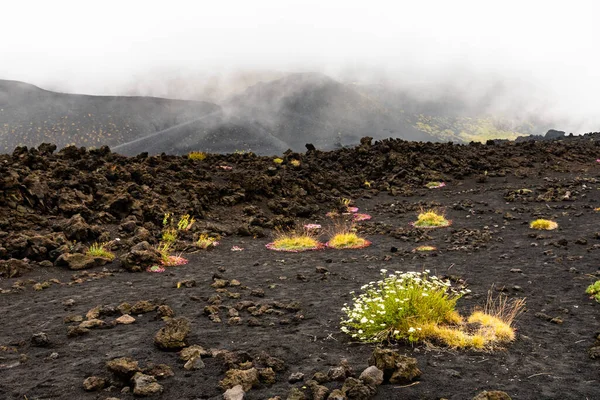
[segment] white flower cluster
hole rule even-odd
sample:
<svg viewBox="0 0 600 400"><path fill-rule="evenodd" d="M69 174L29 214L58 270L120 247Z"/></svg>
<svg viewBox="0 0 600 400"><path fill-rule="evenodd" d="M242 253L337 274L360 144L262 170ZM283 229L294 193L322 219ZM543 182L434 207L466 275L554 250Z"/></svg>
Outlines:
<svg viewBox="0 0 600 400"><path fill-rule="evenodd" d="M397 338L408 337L419 329L402 323L409 318L413 318L419 309L416 305L431 296L432 302L436 299L448 299L454 301L470 291L466 289L458 290L451 288L450 282L429 275L430 271L418 272L406 272L396 271L386 276L388 272L386 269L381 269L382 279L371 282L361 287L363 293L358 296L351 292L354 298L351 307L346 303L342 309L348 318L341 321L341 330L355 338L365 341L378 341L391 337ZM399 330L398 325L404 325L403 330Z"/></svg>

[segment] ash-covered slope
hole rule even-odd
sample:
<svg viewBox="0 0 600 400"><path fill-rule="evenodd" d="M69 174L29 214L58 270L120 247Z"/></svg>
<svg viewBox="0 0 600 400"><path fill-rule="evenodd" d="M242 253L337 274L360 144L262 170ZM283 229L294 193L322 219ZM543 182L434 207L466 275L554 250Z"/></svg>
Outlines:
<svg viewBox="0 0 600 400"><path fill-rule="evenodd" d="M53 142L60 148L71 144L88 147L92 146L99 147L103 145L116 146L136 139L203 116L220 111L220 106L211 103L194 101L185 101L147 97L91 96L51 92L28 84L14 81L0 80L0 152L11 152L18 145L36 146L44 142Z"/></svg>
<svg viewBox="0 0 600 400"><path fill-rule="evenodd" d="M415 129L392 114L379 102L368 96L363 95L351 85L343 84L321 74L313 73L294 74L271 82L254 85L241 94L230 99L224 106L227 114L232 121L241 126L258 126L288 144L292 149L300 151L308 141L320 149L329 149L343 145L357 144L360 138L366 135L379 139L390 137L421 141L435 141L434 137Z"/></svg>

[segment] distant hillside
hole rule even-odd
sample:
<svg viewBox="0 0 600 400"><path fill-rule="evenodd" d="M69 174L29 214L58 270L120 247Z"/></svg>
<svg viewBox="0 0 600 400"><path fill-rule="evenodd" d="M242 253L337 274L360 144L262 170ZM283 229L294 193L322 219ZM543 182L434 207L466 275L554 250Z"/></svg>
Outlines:
<svg viewBox="0 0 600 400"><path fill-rule="evenodd" d="M293 148L300 148L308 141L318 147L327 148L342 144L356 144L362 136L371 136L377 139L393 137L409 140L429 141L436 139L425 132L421 132L392 115L382 104L357 91L353 86L340 83L322 74L308 73L304 74L293 74L281 79L252 86L239 95L231 98L223 107L238 125L254 124L260 126L274 136L289 144Z"/></svg>
<svg viewBox="0 0 600 400"><path fill-rule="evenodd" d="M365 135L376 139L397 138L414 141L452 141L457 143L501 138L508 139L535 134L542 134L550 128L539 121L515 120L487 114L485 100L475 108L450 95L430 100L422 100L407 92L380 85L365 86L342 83L318 73L302 73L255 84L224 101L222 105L199 101L175 100L151 97L97 96L57 93L19 82L0 80L0 152L11 152L18 145L36 146L44 142L54 142L59 148L69 145L92 147L107 145L121 154L134 155L142 152L184 154L194 150L224 153L242 150L268 155L279 154L286 150L305 151L305 144L310 143L324 150L354 145Z"/></svg>
<svg viewBox="0 0 600 400"><path fill-rule="evenodd" d="M44 142L52 142L61 147L71 144L88 147L105 145L114 146L173 126L213 112L220 111L220 106L211 103L192 101L185 101L146 97L91 96L50 92L28 84L12 81L0 80L0 152L10 152L18 145L34 146Z"/></svg>

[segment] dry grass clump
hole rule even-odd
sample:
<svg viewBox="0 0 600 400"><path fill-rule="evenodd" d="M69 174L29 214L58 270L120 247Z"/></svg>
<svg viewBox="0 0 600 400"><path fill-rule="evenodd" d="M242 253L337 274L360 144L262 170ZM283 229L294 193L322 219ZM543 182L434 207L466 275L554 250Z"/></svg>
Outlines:
<svg viewBox="0 0 600 400"><path fill-rule="evenodd" d="M558 224L555 222L550 220L542 219L539 219L535 220L530 223L530 227L531 229L542 230L553 230L557 228Z"/></svg>
<svg viewBox="0 0 600 400"><path fill-rule="evenodd" d="M209 234L204 233L202 234L201 234L196 242L196 244L199 248L204 249L209 249L215 247L220 244L219 243L219 238L217 237L211 237L207 235Z"/></svg>
<svg viewBox="0 0 600 400"><path fill-rule="evenodd" d="M90 245L87 251L86 250L86 255L90 256L91 257L98 257L105 258L110 260L114 260L115 256L113 253L108 250L106 243L93 243L95 244Z"/></svg>
<svg viewBox="0 0 600 400"><path fill-rule="evenodd" d="M311 250L317 250L323 248L323 244L318 241L318 238L313 229L303 228L304 229L292 230L285 232L278 232L278 233L274 241L266 245L267 248L271 250L289 252L299 252Z"/></svg>
<svg viewBox="0 0 600 400"><path fill-rule="evenodd" d="M427 210L420 213L417 218L417 220L411 224L415 227L424 228L433 228L446 227L451 225L451 221L446 219L444 215L434 210Z"/></svg>
<svg viewBox="0 0 600 400"><path fill-rule="evenodd" d="M371 243L371 242L357 235L353 226L347 226L341 225L336 228L333 234L329 240L326 244L327 247L337 249L355 249L368 247Z"/></svg>
<svg viewBox="0 0 600 400"><path fill-rule="evenodd" d="M205 152L197 151L193 151L188 154L188 159L192 160L203 161L205 158L206 160L207 155Z"/></svg>
<svg viewBox="0 0 600 400"><path fill-rule="evenodd" d="M423 342L432 345L442 345L450 348L492 350L515 339L515 330L512 325L515 319L523 310L525 303L524 299L509 300L504 294L494 299L491 289L486 304L482 310L476 310L465 320L455 310L456 303L460 297L469 292L465 290L459 291L450 287L450 283L429 275L427 271L423 273L408 272L391 274L379 281L363 286L364 293L354 299L354 306L342 308L348 318L342 321L342 330L356 338L363 341L373 342L393 339L406 341L410 343Z"/></svg>

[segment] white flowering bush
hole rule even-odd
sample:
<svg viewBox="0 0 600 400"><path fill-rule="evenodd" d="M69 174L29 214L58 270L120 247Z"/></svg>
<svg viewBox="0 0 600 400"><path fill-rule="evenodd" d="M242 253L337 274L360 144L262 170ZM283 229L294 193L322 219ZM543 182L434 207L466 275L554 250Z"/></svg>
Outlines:
<svg viewBox="0 0 600 400"><path fill-rule="evenodd" d="M347 316L341 320L342 331L362 341L375 342L386 340L405 340L409 342L415 342L423 340L429 331L428 327L446 324L460 324L462 320L459 314L455 310L456 303L464 294L469 293L468 289L459 290L452 288L450 283L431 275L429 269L422 272L403 272L399 271L386 275L388 271L382 268L382 279L376 282L371 282L360 288L364 292L357 296L352 293L354 297L351 305L345 304L342 310Z"/></svg>

